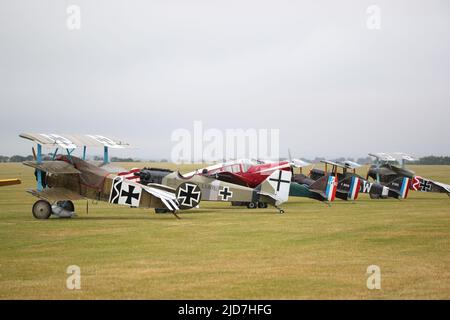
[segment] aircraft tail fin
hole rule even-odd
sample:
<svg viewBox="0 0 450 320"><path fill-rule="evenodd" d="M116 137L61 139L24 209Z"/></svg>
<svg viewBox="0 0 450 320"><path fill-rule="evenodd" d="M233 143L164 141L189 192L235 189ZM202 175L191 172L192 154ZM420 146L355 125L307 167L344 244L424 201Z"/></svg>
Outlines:
<svg viewBox="0 0 450 320"><path fill-rule="evenodd" d="M361 181L359 177L353 176L351 176L344 179L343 179L338 183L336 196L343 199L344 200L357 200L357 199L359 195L361 185Z"/></svg>
<svg viewBox="0 0 450 320"><path fill-rule="evenodd" d="M393 196L400 199L406 199L408 195L410 183L410 178L406 177L399 177L390 182L387 186L388 187L390 191L390 196L393 190L397 194L393 195Z"/></svg>
<svg viewBox="0 0 450 320"><path fill-rule="evenodd" d="M313 183L310 187L310 190L318 192L323 195L325 199L329 201L334 201L336 194L337 188L336 177L332 175L328 174L327 174Z"/></svg>
<svg viewBox="0 0 450 320"><path fill-rule="evenodd" d="M292 176L292 172L287 170L276 170L268 176L257 188L260 189L259 193L267 195L275 199L277 205L287 201L289 196L290 185Z"/></svg>

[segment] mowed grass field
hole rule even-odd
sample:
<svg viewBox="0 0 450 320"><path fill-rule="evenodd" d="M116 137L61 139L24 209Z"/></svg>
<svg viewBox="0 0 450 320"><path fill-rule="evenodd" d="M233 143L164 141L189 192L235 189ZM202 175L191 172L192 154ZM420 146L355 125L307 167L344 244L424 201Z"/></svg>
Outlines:
<svg viewBox="0 0 450 320"><path fill-rule="evenodd" d="M277 214L274 208L249 210L245 208L233 208L225 203L202 202L201 208L180 214L182 219L178 220L169 214L155 214L152 210L136 209L89 202L89 213L86 213L86 201L75 202L78 216L72 219L37 220L32 217L31 208L36 199L24 191L35 186L33 170L20 164L0 164L0 179L19 177L23 180L22 185L0 188L0 299L292 299L450 299L450 198L444 194L428 194L412 192L407 200L371 200L363 194L357 202L335 201L330 207L322 203L304 198L293 198L283 206L286 214ZM450 184L450 166L410 166L417 174ZM67 290L66 285L66 269L70 264L81 267L81 290ZM381 270L381 290L369 290L366 285L368 275L366 271L369 265L378 265ZM152 166L175 168L169 164L153 164ZM137 164L121 164L129 169ZM185 172L193 168L185 166L180 169Z"/></svg>

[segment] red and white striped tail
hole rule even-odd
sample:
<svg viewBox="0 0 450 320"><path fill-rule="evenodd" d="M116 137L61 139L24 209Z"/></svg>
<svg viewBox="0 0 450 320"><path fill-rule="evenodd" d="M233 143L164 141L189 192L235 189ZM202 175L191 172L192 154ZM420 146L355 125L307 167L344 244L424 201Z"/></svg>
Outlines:
<svg viewBox="0 0 450 320"><path fill-rule="evenodd" d="M138 168L134 168L130 170L130 171L118 173L118 176L120 176L128 180L130 180L139 183L140 181L140 177L134 174L140 172L140 169Z"/></svg>

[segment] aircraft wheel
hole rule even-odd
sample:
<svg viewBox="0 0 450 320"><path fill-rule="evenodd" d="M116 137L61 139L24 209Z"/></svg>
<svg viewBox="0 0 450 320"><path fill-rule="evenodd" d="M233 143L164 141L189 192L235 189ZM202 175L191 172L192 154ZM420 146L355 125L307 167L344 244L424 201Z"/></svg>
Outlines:
<svg viewBox="0 0 450 320"><path fill-rule="evenodd" d="M33 216L37 219L48 219L50 216L52 212L51 206L49 202L45 200L39 200L34 203L32 210Z"/></svg>
<svg viewBox="0 0 450 320"><path fill-rule="evenodd" d="M75 210L75 208L73 202L69 200L64 200L66 201L59 201L57 202L57 206L69 211L74 212Z"/></svg>
<svg viewBox="0 0 450 320"><path fill-rule="evenodd" d="M247 204L247 208L252 209L256 208L257 206L258 205L254 202L250 202Z"/></svg>
<svg viewBox="0 0 450 320"><path fill-rule="evenodd" d="M258 208L267 208L268 207L267 203L259 202L258 204Z"/></svg>
<svg viewBox="0 0 450 320"><path fill-rule="evenodd" d="M160 208L155 208L155 213L160 214L164 213L168 213L169 211L168 209Z"/></svg>

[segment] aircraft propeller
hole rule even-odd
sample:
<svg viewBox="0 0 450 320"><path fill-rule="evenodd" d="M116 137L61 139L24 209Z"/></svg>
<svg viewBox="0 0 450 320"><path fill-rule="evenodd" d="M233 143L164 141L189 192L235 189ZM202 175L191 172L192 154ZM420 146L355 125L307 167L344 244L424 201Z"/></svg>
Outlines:
<svg viewBox="0 0 450 320"><path fill-rule="evenodd" d="M296 168L303 168L303 167L311 165L311 163L305 161L300 159L296 158L293 159L289 148L288 151L289 161L291 165L292 166Z"/></svg>

